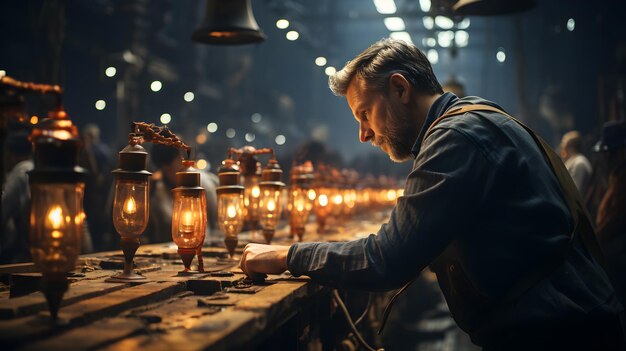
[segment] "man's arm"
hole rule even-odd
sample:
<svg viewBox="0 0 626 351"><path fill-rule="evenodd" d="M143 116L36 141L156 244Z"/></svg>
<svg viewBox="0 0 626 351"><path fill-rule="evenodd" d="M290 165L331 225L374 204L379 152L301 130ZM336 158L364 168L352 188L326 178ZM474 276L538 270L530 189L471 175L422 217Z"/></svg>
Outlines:
<svg viewBox="0 0 626 351"><path fill-rule="evenodd" d="M399 287L414 276L439 255L455 236L467 229L480 205L481 196L492 166L475 143L456 130L437 128L425 141L407 181L404 196L399 198L388 222L381 227L377 235L372 234L366 238L342 243L296 243L289 248L286 262L289 269L294 276L306 275L325 285L368 290L387 290ZM243 257L242 265L247 273L275 273L263 270L270 262L248 262L252 256ZM283 264L285 248L281 247L279 258L273 258Z"/></svg>

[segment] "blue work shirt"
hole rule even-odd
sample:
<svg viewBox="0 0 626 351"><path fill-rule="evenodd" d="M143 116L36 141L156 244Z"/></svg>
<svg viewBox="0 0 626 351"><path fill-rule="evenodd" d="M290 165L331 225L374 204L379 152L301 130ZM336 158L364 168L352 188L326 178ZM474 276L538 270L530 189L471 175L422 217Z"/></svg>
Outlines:
<svg viewBox="0 0 626 351"><path fill-rule="evenodd" d="M291 246L288 256L288 268L294 276L307 275L320 284L341 288L383 291L399 288L429 265L436 274L451 311L460 327L470 334L474 343L481 345L494 345L521 331L547 325L616 315L621 307L615 300L614 292L605 274L586 249L576 244L564 262L515 302L496 311L481 311L471 307L484 306L498 307L498 302L518 280L527 275L570 238L574 224L569 210L562 196L559 183L532 137L519 125L507 116L492 112L471 112L441 120L426 137L426 131L434 120L451 108L473 103L486 104L501 109L497 104L475 97L459 98L447 92L432 105L412 150L415 157L412 170L407 179L404 194L398 201L387 223L383 224L378 232L362 239L346 242L297 243ZM464 281L459 285L458 273Z"/></svg>

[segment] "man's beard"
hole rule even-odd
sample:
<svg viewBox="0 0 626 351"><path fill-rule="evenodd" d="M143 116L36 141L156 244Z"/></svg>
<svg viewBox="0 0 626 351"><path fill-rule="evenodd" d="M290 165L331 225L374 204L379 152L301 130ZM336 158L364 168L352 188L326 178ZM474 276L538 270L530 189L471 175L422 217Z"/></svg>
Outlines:
<svg viewBox="0 0 626 351"><path fill-rule="evenodd" d="M386 144L388 147L387 153L392 161L400 163L409 160L413 158L411 151L419 133L415 124L409 119L407 114L397 113L389 106L387 109L390 117L389 123L387 125L386 135L380 136L376 136L374 142L382 148L382 144Z"/></svg>

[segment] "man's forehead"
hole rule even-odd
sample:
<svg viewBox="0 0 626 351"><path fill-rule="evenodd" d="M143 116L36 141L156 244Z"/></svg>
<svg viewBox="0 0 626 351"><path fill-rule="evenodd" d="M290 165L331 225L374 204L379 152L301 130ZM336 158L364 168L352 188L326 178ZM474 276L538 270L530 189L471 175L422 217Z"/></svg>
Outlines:
<svg viewBox="0 0 626 351"><path fill-rule="evenodd" d="M364 80L357 73L350 81L348 85L347 91L347 95L359 96L362 95L365 89L365 84Z"/></svg>

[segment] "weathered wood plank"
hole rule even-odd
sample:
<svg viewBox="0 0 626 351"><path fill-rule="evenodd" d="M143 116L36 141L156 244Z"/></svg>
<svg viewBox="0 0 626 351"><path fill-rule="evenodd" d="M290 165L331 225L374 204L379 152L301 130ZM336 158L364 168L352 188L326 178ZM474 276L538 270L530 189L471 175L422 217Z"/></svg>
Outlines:
<svg viewBox="0 0 626 351"><path fill-rule="evenodd" d="M148 335L141 335L125 339L102 349L106 351L123 351L140 349L154 351L187 350L191 351L200 350L241 350L241 346L247 344L252 337L262 331L258 322L258 314L248 311L227 309L221 312L196 318L187 319L185 326L181 328L167 330L163 333L152 333Z"/></svg>
<svg viewBox="0 0 626 351"><path fill-rule="evenodd" d="M20 344L61 332L67 329L86 324L99 319L115 315L129 308L145 305L159 300L163 300L185 290L184 284L176 282L153 282L139 285L120 290L101 296L79 302L61 309L59 313L59 319L66 321L66 325L59 326L51 324L47 311L35 316L6 321L0 321L0 342L11 344Z"/></svg>
<svg viewBox="0 0 626 351"><path fill-rule="evenodd" d="M146 322L140 319L120 318L108 318L78 329L74 329L51 338L30 344L18 350L22 351L55 350L91 350L108 345L137 333L146 328Z"/></svg>
<svg viewBox="0 0 626 351"><path fill-rule="evenodd" d="M47 309L47 303L44 296L40 291L39 292L16 298L4 300L0 300L0 319L7 319L29 315L42 311ZM106 294L130 286L126 284L107 283L103 281L82 281L70 285L69 289L64 296L61 306L65 306L90 298Z"/></svg>

